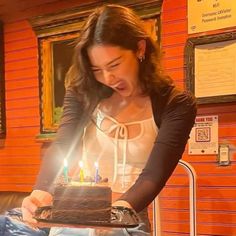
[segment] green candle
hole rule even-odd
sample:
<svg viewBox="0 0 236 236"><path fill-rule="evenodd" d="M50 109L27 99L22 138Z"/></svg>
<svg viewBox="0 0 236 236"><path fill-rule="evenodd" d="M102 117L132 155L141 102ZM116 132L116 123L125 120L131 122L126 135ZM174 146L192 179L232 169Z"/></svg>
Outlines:
<svg viewBox="0 0 236 236"><path fill-rule="evenodd" d="M68 183L68 166L67 159L64 159L64 166L63 170L65 182Z"/></svg>

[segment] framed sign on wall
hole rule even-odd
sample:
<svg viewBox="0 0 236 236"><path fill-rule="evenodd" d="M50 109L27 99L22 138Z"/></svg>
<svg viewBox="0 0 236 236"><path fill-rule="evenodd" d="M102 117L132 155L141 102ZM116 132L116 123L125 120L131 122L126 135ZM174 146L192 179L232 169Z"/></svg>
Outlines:
<svg viewBox="0 0 236 236"><path fill-rule="evenodd" d="M213 103L232 102L236 101L236 56L236 32L227 32L227 33L189 38L186 43L185 52L185 80L187 89L194 93L197 99L198 103L202 104L207 103Z"/></svg>
<svg viewBox="0 0 236 236"><path fill-rule="evenodd" d="M236 18L236 7L235 0L206 0L208 1L202 0L188 0L187 6L188 6L188 34L192 34L202 32L226 28L233 27L235 26Z"/></svg>

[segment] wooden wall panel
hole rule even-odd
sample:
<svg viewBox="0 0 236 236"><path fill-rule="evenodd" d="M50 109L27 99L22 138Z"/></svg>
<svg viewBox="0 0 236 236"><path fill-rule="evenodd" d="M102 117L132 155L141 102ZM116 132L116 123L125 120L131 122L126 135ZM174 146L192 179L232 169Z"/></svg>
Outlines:
<svg viewBox="0 0 236 236"><path fill-rule="evenodd" d="M179 56L178 58L177 56L175 57L168 58L168 60L165 60L163 64L165 66L166 70L171 69L175 69L182 68L183 64L183 57ZM165 59L167 59L166 57Z"/></svg>
<svg viewBox="0 0 236 236"><path fill-rule="evenodd" d="M9 33L17 34L18 32L22 30L29 29L31 28L28 22L24 19L25 20L19 20L9 23L7 23L4 31L4 35L7 35Z"/></svg>
<svg viewBox="0 0 236 236"><path fill-rule="evenodd" d="M20 1L22 0L18 0L13 2L11 1L5 1L6 10L13 12L15 14L6 14L6 12L2 12L4 13L2 17L4 21L5 22L10 23L14 22L14 23L20 20L22 21L31 17L46 14L65 10L67 8L77 7L91 2L95 2L94 0L46 0L34 1L28 0ZM101 3L101 2L102 1L98 0L96 2ZM0 9L1 7L1 2L0 4Z"/></svg>
<svg viewBox="0 0 236 236"><path fill-rule="evenodd" d="M31 192L32 190L32 185L30 184L22 184L12 183L14 184L6 183L8 184L3 183L2 185L1 183L1 191L9 191L9 189L12 190L19 192Z"/></svg>
<svg viewBox="0 0 236 236"><path fill-rule="evenodd" d="M34 60L37 58L33 57L35 58L24 59L20 59L19 61L17 60L9 62L6 62L5 66L5 70L7 71L11 71L23 69L28 67L28 65L31 65L31 67L37 68L37 60Z"/></svg>
<svg viewBox="0 0 236 236"><path fill-rule="evenodd" d="M184 55L184 43L183 43L176 45L177 44L167 45L163 46L162 49L164 55L164 59L167 60L166 56L177 57L177 56L179 57Z"/></svg>
<svg viewBox="0 0 236 236"><path fill-rule="evenodd" d="M28 22L26 20L13 23L5 24L4 30L5 64L6 94L7 135L5 140L0 142L0 191L8 190L27 191L31 191L33 185L35 181L40 163L41 149L41 144L36 142L36 135L39 134L39 103L38 70L37 39Z"/></svg>
<svg viewBox="0 0 236 236"><path fill-rule="evenodd" d="M9 99L21 99L29 97L38 97L39 92L38 91L38 87L39 86L35 87L30 86L29 88L23 88L15 90L16 89L12 90L8 90L8 88L6 88L7 93L6 94L6 100Z"/></svg>
<svg viewBox="0 0 236 236"><path fill-rule="evenodd" d="M37 89L38 85L37 77L31 77L29 78L24 78L13 80L9 80L6 82L8 90L11 91L18 89L23 89L32 87L36 87Z"/></svg>
<svg viewBox="0 0 236 236"><path fill-rule="evenodd" d="M179 32L181 33L167 34L164 39L163 37L162 44L164 48L167 44L169 46L176 45L180 45L184 42L182 41L186 41L187 37L185 32Z"/></svg>
<svg viewBox="0 0 236 236"><path fill-rule="evenodd" d="M9 107L9 111L15 109L15 110L23 108L22 107L22 103L27 102L28 107L34 107L38 106L39 101L38 97L29 97L27 98L15 100L9 98L8 103Z"/></svg>
<svg viewBox="0 0 236 236"><path fill-rule="evenodd" d="M162 27L162 34L170 35L171 34L173 35L177 33L186 33L187 26L187 22L184 20L177 20L179 21L169 22L167 21L163 22Z"/></svg>
<svg viewBox="0 0 236 236"><path fill-rule="evenodd" d="M8 27L8 31L5 32L5 43L8 44L9 44L15 41L21 41L27 39L32 39L33 43L34 42L36 38L35 37L35 32L33 32L30 26L29 24L28 26L28 22L24 21L25 22L22 22L16 32L14 29L11 30L10 31ZM16 22L15 25L14 23L15 27L16 27ZM9 52L9 49L8 50Z"/></svg>
<svg viewBox="0 0 236 236"><path fill-rule="evenodd" d="M23 68L19 70L6 71L6 77L5 75L6 82L6 84L8 80L18 79L27 78L37 78L38 76L38 67L31 67L31 65L27 65L29 66L27 68Z"/></svg>
<svg viewBox="0 0 236 236"><path fill-rule="evenodd" d="M28 39L16 40L12 41L5 44L6 48L6 53L13 51L22 50L29 48L36 47L37 45L36 37L35 39L30 38L26 38Z"/></svg>
<svg viewBox="0 0 236 236"><path fill-rule="evenodd" d="M37 57L37 47L31 47L33 48L28 48L23 50L24 53L23 54L21 50L9 52L7 53L5 53L5 57L6 63L7 63L20 60L24 60L24 59L28 60L34 58L36 59Z"/></svg>
<svg viewBox="0 0 236 236"><path fill-rule="evenodd" d="M218 115L219 119L219 143L226 143L230 145L231 161L231 165L225 167L217 165L217 155L198 155L188 156L186 147L183 159L191 164L195 169L197 176L197 235L201 236L205 235L236 235L236 231L235 227L236 223L235 205L236 193L236 163L235 159L236 155L236 103L216 104L199 106L198 115ZM191 36L187 32L187 0L179 0L174 3L170 0L164 0L163 4L162 23L162 49L164 53L164 65L166 70L172 77L178 86L181 84L185 88L184 79L184 48L187 38ZM160 195L162 230L162 236L177 235L189 235L189 215L187 214L189 209L189 199L188 178L182 167L178 167L175 171ZM220 30L210 33L218 33L225 30Z"/></svg>

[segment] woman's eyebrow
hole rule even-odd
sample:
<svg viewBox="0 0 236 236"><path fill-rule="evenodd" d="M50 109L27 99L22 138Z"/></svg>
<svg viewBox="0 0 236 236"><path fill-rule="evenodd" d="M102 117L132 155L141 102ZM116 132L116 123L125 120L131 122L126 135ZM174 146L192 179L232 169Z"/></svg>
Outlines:
<svg viewBox="0 0 236 236"><path fill-rule="evenodd" d="M121 58L121 56L120 56L116 58L106 64L107 65L109 65L113 63Z"/></svg>
<svg viewBox="0 0 236 236"><path fill-rule="evenodd" d="M120 57L115 58L106 64L106 66L108 66L120 59L122 56L118 56ZM93 68L98 68L98 66L92 65L90 66Z"/></svg>

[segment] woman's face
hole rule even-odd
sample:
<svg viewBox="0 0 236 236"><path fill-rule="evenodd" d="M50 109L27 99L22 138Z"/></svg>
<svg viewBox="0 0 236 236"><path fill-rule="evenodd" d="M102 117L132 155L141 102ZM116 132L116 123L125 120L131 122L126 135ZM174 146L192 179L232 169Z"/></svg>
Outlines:
<svg viewBox="0 0 236 236"><path fill-rule="evenodd" d="M88 54L91 65L91 68L97 81L111 88L122 96L124 97L128 97L136 95L140 92L139 80L138 76L139 72L139 64L137 56L133 51L114 46L94 45L88 48Z"/></svg>

